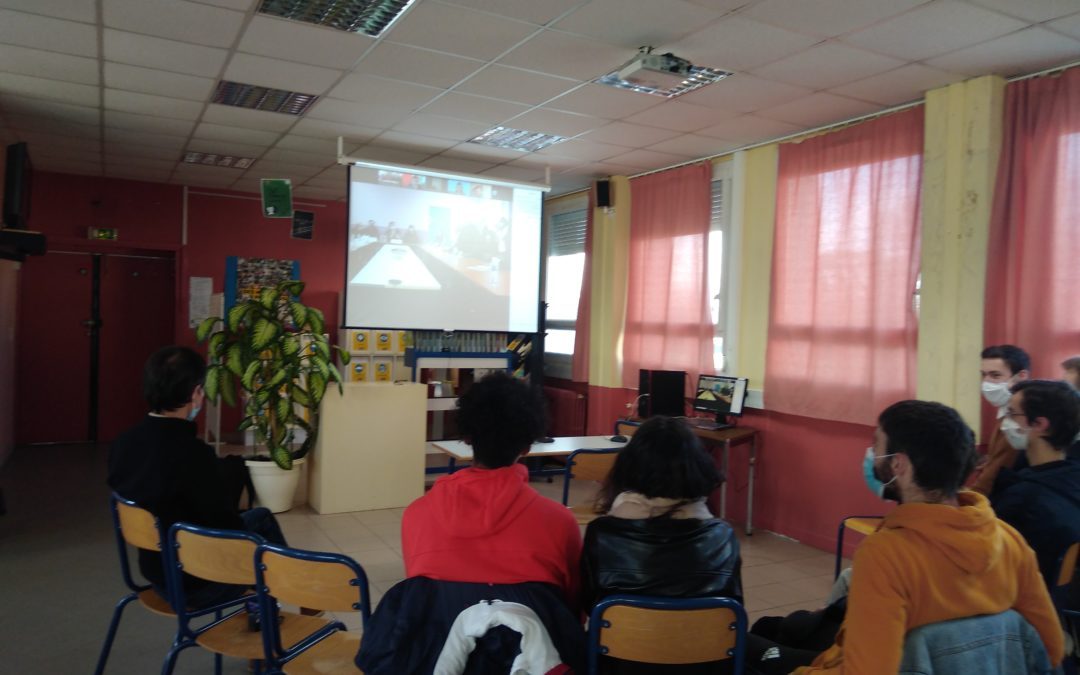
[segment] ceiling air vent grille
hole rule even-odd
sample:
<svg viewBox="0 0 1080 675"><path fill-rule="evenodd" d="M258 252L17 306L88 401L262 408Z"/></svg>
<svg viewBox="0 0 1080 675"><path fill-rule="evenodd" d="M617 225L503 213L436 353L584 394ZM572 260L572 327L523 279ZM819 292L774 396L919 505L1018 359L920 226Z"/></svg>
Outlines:
<svg viewBox="0 0 1080 675"><path fill-rule="evenodd" d="M360 33L373 37L379 37L403 12L414 0L263 0L258 11L264 14L328 27L347 32Z"/></svg>
<svg viewBox="0 0 1080 675"><path fill-rule="evenodd" d="M304 114L307 110L319 97L314 95L227 81L221 81L213 95L212 102L219 104L257 110L267 111L299 116Z"/></svg>

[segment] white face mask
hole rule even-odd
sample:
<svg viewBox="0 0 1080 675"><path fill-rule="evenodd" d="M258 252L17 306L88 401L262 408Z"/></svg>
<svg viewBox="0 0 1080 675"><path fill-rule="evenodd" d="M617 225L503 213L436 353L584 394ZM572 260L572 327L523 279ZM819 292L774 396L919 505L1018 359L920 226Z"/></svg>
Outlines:
<svg viewBox="0 0 1080 675"><path fill-rule="evenodd" d="M1030 429L1023 428L1015 421L1010 417L1005 417L1002 421L1000 429L1005 435L1009 443L1014 449L1021 450L1025 450L1028 445L1029 435Z"/></svg>
<svg viewBox="0 0 1080 675"><path fill-rule="evenodd" d="M999 408L1007 405L1011 395L1009 390L1011 385L1009 381L1003 382L984 382L981 384L982 396L992 405Z"/></svg>

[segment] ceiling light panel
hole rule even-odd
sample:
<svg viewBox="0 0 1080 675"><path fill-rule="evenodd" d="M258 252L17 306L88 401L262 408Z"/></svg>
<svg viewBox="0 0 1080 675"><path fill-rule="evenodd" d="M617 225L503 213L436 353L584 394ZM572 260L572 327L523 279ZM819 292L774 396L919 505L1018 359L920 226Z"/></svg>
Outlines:
<svg viewBox="0 0 1080 675"><path fill-rule="evenodd" d="M222 80L213 94L212 102L219 104L243 108L287 114L297 116L303 115L319 96Z"/></svg>
<svg viewBox="0 0 1080 675"><path fill-rule="evenodd" d="M527 152L533 152L567 140L567 137L499 126L497 126L468 141L472 143Z"/></svg>
<svg viewBox="0 0 1080 675"><path fill-rule="evenodd" d="M222 155L210 153L192 152L186 152L183 157L183 163L239 169L244 169L250 167L254 162L254 158L248 157L237 157L229 155Z"/></svg>
<svg viewBox="0 0 1080 675"><path fill-rule="evenodd" d="M258 12L272 16L324 26L347 32L360 33L373 37L378 37L412 4L413 0L263 0L259 8Z"/></svg>
<svg viewBox="0 0 1080 675"><path fill-rule="evenodd" d="M705 67L691 66L685 78L666 87L650 85L622 79L619 75L620 71L614 71L596 80L597 83L625 90L659 96L667 98L674 98L719 81L731 75L733 73Z"/></svg>

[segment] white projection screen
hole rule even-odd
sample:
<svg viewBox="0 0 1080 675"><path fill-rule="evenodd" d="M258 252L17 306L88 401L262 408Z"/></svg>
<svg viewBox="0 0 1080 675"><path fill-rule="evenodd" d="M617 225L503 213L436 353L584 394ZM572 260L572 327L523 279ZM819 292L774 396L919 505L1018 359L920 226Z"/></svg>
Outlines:
<svg viewBox="0 0 1080 675"><path fill-rule="evenodd" d="M355 328L382 328L514 332L535 332L538 328L539 274L541 259L541 200L547 187L428 171L418 168L357 161L349 167L349 232L346 270L344 327Z"/></svg>

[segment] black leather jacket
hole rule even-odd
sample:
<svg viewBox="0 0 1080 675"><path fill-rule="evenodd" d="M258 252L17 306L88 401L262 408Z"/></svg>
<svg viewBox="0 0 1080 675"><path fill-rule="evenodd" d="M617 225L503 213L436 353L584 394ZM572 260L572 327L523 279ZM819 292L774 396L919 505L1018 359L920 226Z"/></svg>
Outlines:
<svg viewBox="0 0 1080 675"><path fill-rule="evenodd" d="M582 600L586 611L605 596L620 593L674 597L723 596L742 602L739 547L734 531L725 521L715 518L706 520L659 517L647 519L627 519L605 516L590 522L586 532L582 557Z"/></svg>

